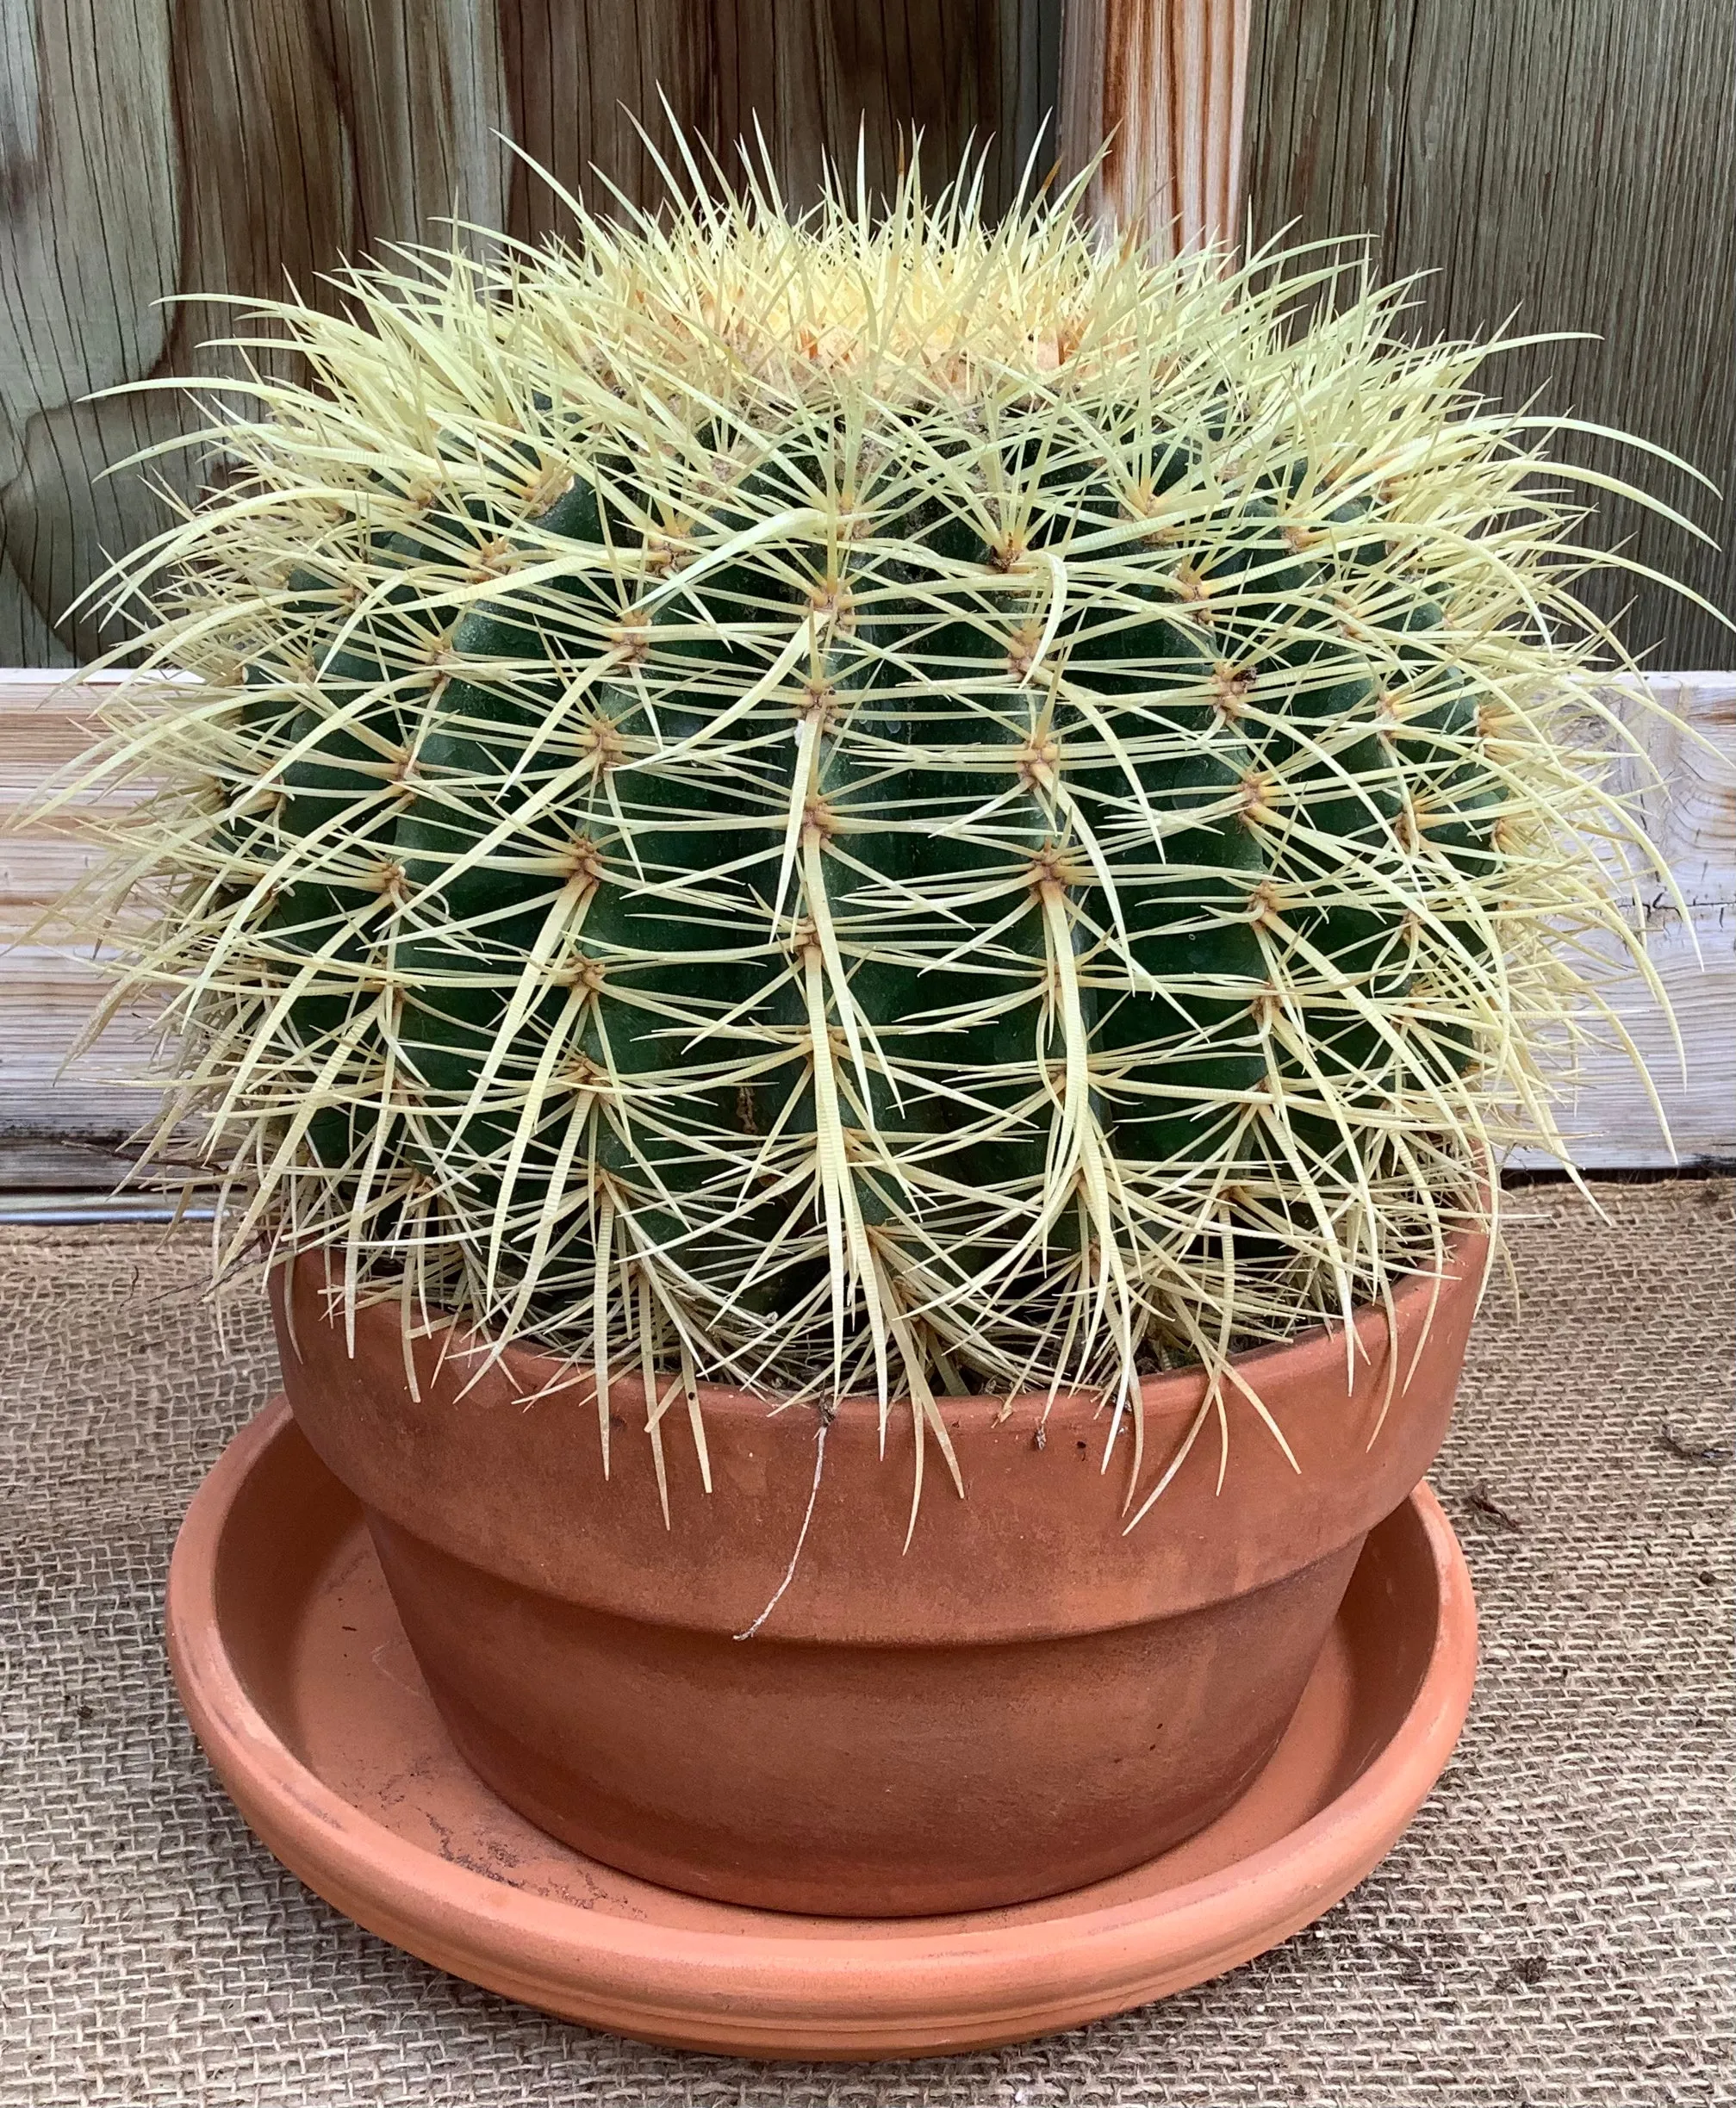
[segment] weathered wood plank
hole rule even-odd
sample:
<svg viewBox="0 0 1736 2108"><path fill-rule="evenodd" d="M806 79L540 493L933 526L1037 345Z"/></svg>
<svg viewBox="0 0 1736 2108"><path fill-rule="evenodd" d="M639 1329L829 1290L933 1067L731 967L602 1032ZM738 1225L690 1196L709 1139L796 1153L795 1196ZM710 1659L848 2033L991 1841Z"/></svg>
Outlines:
<svg viewBox="0 0 1736 2108"><path fill-rule="evenodd" d="M101 1145L62 1140L54 1141L0 1142L0 1196L27 1194L61 1197L77 1193L110 1193L121 1183L135 1163L136 1153L124 1153Z"/></svg>
<svg viewBox="0 0 1736 2108"><path fill-rule="evenodd" d="M567 7L549 0L432 0L419 9L333 0L140 0L119 13L87 0L40 0L15 44L0 236L0 662L34 664L87 657L103 639L95 613L65 613L104 558L150 532L161 514L138 476L100 473L135 447L172 436L186 414L171 396L81 401L87 391L157 373L227 371L224 355L199 348L222 320L209 303L160 304L167 295L220 289L275 296L290 278L314 299L339 256L417 236L445 212L532 235L559 221L555 198L495 137L503 130L594 202L607 199L594 164L644 199L659 181L628 111L667 143L658 91L732 170L756 112L791 193L810 196L824 152L851 164L861 124L871 181L888 181L913 125L931 173L949 171L971 136L992 139L987 195L1000 200L1056 96L1073 160L1119 127L1096 201L1111 217L1179 212L1185 241L1236 223L1237 96L1249 0L1067 0L1066 91L1061 90L1061 0L646 0L630 7ZM1248 115L1255 231L1372 232L1385 273L1442 267L1420 290L1419 328L1487 329L1521 307L1525 326L1599 330L1604 341L1516 351L1503 370L1511 401L1550 380L1552 401L1606 422L1627 422L1736 482L1736 395L1730 361L1736 221L1731 208L1732 34L1721 0L1636 9L1626 0L1538 0L1528 7L1428 7L1422 0L1263 0L1253 12ZM1671 665L1727 664L1732 653L1714 620L1640 585L1630 634ZM1599 531L1676 569L1718 605L1732 602L1730 558L1694 550L1617 503ZM184 494L197 481L196 463L172 457L157 472ZM1696 503L1683 479L1654 469L1663 495Z"/></svg>
<svg viewBox="0 0 1736 2108"><path fill-rule="evenodd" d="M152 1116L159 1100L152 1092L127 1087L121 1079L144 1074L152 1042L146 1019L120 1019L98 1047L68 1066L68 1056L102 998L103 984L90 957L53 946L27 943L0 949L0 1137L65 1135L120 1139Z"/></svg>
<svg viewBox="0 0 1736 2108"><path fill-rule="evenodd" d="M87 752L101 730L96 714L104 683L69 685L66 676L52 671L0 669L0 1136L72 1135L118 1139L151 1114L154 1095L117 1087L115 1077L143 1072L152 1042L148 1022L140 1017L119 1020L102 1046L68 1066L68 1055L103 997L104 984L90 960L69 942L31 932L47 911L90 867L96 852L80 836L78 813L20 831L18 821L49 782Z"/></svg>
<svg viewBox="0 0 1736 2108"><path fill-rule="evenodd" d="M1637 797L1648 831L1665 857L1682 909L1660 883L1647 886L1647 952L1669 997L1683 1050L1638 973L1627 969L1612 992L1614 1007L1653 1075L1677 1158L1684 1162L1736 1158L1736 675L1658 676L1651 686L1670 716L1629 703L1622 712L1646 749L1650 768L1636 759L1617 784ZM1657 1116L1627 1060L1613 1049L1590 1060L1577 1109L1564 1123L1579 1162L1602 1168L1652 1166L1671 1160ZM1522 1168L1553 1161L1540 1153L1526 1153L1515 1160ZM1612 944L1604 955L1622 957Z"/></svg>
<svg viewBox="0 0 1736 2108"><path fill-rule="evenodd" d="M1241 233L1243 123L1250 28L1249 0L1069 0L1063 17L1060 122L1062 170L1081 171L1101 147L1104 154L1086 194L1087 208L1109 227L1137 228L1152 249L1163 255L1192 252L1216 241L1234 242Z"/></svg>
<svg viewBox="0 0 1736 2108"><path fill-rule="evenodd" d="M1628 968L1615 990L1615 1007L1652 1066L1682 1161L1736 1158L1736 675L1659 676L1652 685L1672 715L1661 715L1616 693L1663 780L1654 787L1637 761L1627 784L1644 799L1646 825L1664 852L1687 912L1678 913L1662 886L1653 890L1648 909L1648 950L1672 1001L1688 1058L1683 1078L1668 1027L1638 973ZM102 1079L137 1067L150 1036L142 1017L126 1023L62 1080L58 1066L90 1015L102 986L88 961L40 940L0 957L0 1132L121 1135L144 1117L149 1101ZM47 676L0 675L0 807L16 806L89 743L93 699ZM1578 1136L1577 1160L1596 1167L1664 1164L1671 1159L1647 1095L1628 1063L1614 1054L1594 1062L1569 1129ZM91 852L78 837L73 830L0 836L0 942L22 930L81 873Z"/></svg>
<svg viewBox="0 0 1736 2108"><path fill-rule="evenodd" d="M968 146L987 150L985 190L992 209L1010 196L1021 157L1020 124L1029 99L1019 91L1020 66L1042 65L1034 43L1027 53L1020 31L1029 8L1014 0L906 0L897 7L875 0L727 0L712 11L713 60L707 72L708 101L697 114L700 133L715 141L727 176L736 181L744 171L737 141L753 142L757 114L781 183L798 201L818 195L824 159L853 174L860 127L864 171L872 190L889 189L918 133L924 179L936 186L955 174Z"/></svg>
<svg viewBox="0 0 1736 2108"><path fill-rule="evenodd" d="M936 183L954 171L971 140L988 147L986 198L1003 204L1056 90L1061 0L141 0L119 9L90 0L38 0L8 48L0 220L0 664L82 663L114 639L96 606L67 612L110 557L146 538L167 517L138 473L103 470L201 422L181 397L167 392L84 402L88 392L148 377L233 375L236 355L208 345L237 325L206 293L277 298L291 283L318 305L339 299L322 275L387 243L451 239L443 215L532 238L561 225L559 200L501 140L503 133L596 208L613 205L604 174L641 203L662 194L654 154L633 120L667 152L671 134L659 96L734 176L758 117L785 190L800 203L816 195L823 156L854 170L860 129L869 183L887 186L918 130L925 172ZM202 463L175 452L152 471L183 499L199 485Z"/></svg>
<svg viewBox="0 0 1736 2108"><path fill-rule="evenodd" d="M1488 370L1509 407L1544 390L1546 407L1633 431L1687 458L1724 487L1722 506L1677 471L1589 441L1564 444L1563 453L1634 477L1714 532L1723 551L1703 548L1627 502L1603 501L1590 538L1680 577L1719 609L1736 609L1736 40L1728 0L1527 0L1521 5L1434 0L1259 0L1248 88L1249 196L1257 238L1291 226L1297 238L1368 234L1383 278L1423 271L1411 325L1421 336L1486 333L1516 314L1515 332L1587 331L1588 338L1514 351ZM1629 645L1664 667L1720 668L1736 658L1729 631L1659 586L1612 578L1595 584L1590 597L1606 616L1631 599Z"/></svg>

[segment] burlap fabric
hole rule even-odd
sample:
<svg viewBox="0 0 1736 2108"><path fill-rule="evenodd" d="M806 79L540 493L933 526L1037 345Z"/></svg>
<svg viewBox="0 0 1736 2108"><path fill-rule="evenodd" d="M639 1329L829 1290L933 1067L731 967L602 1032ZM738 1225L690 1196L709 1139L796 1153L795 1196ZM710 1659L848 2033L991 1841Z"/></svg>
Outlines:
<svg viewBox="0 0 1736 2108"><path fill-rule="evenodd" d="M178 1513L223 1441L275 1386L265 1326L250 1310L220 1346L195 1238L130 1230L0 1234L0 1415L6 1581L3 1829L0 1829L0 2101L7 2108L258 2108L678 2103L691 2108L1147 2105L1634 2108L1736 2101L1732 2059L1732 1466L1727 1456L1733 1288L1730 1183L1603 1186L1604 1222L1559 1187L1516 1193L1511 1241L1521 1301L1498 1286L1480 1322L1459 1421L1435 1479L1469 1551L1484 1618L1482 1683L1461 1748L1406 1839L1368 1881L1315 1929L1231 1977L1119 2019L1004 2053L882 2067L771 2067L659 2052L563 2024L440 1974L363 1932L307 1892L253 1841L215 1784L176 1707L159 1639L159 1595Z"/></svg>

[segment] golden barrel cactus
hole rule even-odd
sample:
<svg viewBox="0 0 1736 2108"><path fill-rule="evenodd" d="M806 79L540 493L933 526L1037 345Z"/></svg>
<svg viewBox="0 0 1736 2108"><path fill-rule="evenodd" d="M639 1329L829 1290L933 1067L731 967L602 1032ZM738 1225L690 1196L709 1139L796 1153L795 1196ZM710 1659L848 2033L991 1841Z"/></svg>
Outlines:
<svg viewBox="0 0 1736 2108"><path fill-rule="evenodd" d="M988 225L968 184L929 203L912 177L879 212L840 193L797 218L769 190L581 228L576 245L424 252L348 274L345 315L276 305L263 339L298 345L310 377L239 388L208 432L227 463L220 488L107 582L140 674L189 673L166 710L122 703L98 777L170 780L123 821L98 908L128 963L118 996L160 993L178 1047L168 1122L196 1111L234 1185L229 1249L329 1247L351 1297L401 1297L412 1324L440 1309L594 1365L607 1444L610 1371L642 1371L666 1406L709 1374L823 1401L868 1391L941 1436L939 1394L1099 1384L1136 1421L1141 1371L1231 1352L1383 1297L1490 1208L1490 1150L1522 1134L1555 1141L1546 1060L1602 1029L1591 953L1646 851L1582 736L1614 643L1576 600L1577 503L1539 475L1552 420L1492 414L1472 391L1483 348L1403 340L1400 303L1336 252L1156 264L1083 227L1067 195Z"/></svg>

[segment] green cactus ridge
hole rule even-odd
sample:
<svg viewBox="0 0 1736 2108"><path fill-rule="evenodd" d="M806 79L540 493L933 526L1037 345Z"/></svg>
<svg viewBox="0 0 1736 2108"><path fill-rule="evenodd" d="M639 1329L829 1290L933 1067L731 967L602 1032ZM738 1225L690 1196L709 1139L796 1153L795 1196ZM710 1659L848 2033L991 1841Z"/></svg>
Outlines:
<svg viewBox="0 0 1736 2108"><path fill-rule="evenodd" d="M1478 350L1402 342L1394 299L1359 282L1304 329L1286 319L1317 260L1157 264L1097 244L1062 203L988 227L956 196L924 208L912 182L873 226L840 202L796 225L763 198L624 228L587 225L582 247L355 273L351 320L284 307L273 320L316 354L319 388L259 380L252 411L217 427L243 473L121 575L116 599L151 609L145 666L190 668L205 685L118 737L106 768L174 766L177 787L126 823L133 985L164 991L215 1153L252 1179L235 1234L341 1251L352 1295L404 1294L594 1364L606 1441L611 1371L644 1376L664 1406L712 1375L808 1396L903 1397L943 1441L936 1395L1084 1382L1136 1408L1138 1377L1377 1301L1486 1211L1489 1152L1523 1131L1558 1140L1539 1047L1590 1043L1584 933L1626 927L1620 878L1646 848L1563 725L1591 708L1611 641L1571 599L1566 503L1536 495L1530 437L1468 393Z"/></svg>

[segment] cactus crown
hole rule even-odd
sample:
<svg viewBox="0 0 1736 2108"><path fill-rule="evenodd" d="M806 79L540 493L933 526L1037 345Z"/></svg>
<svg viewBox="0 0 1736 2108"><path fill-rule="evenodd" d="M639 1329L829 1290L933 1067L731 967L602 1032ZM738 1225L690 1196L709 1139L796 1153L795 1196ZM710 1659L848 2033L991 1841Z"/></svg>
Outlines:
<svg viewBox="0 0 1736 2108"><path fill-rule="evenodd" d="M165 712L128 709L97 774L172 779L125 820L103 905L130 963L120 993L164 991L179 1049L165 1127L199 1110L238 1185L228 1249L329 1247L349 1293L457 1311L501 1340L529 1334L594 1366L605 1445L611 1372L644 1374L653 1426L709 1374L812 1396L899 1398L944 1446L938 1394L1095 1384L1136 1421L1141 1371L1195 1359L1219 1375L1234 1349L1383 1297L1487 1210L1490 1149L1525 1133L1559 1147L1541 1059L1596 1032L1596 934L1622 931L1621 870L1646 851L1566 724L1602 718L1591 675L1612 642L1574 600L1576 506L1537 482L1539 421L1490 414L1470 389L1482 350L1399 339L1397 305L1334 252L1156 264L1081 227L1067 197L986 224L968 183L929 203L912 176L877 215L840 193L797 220L770 190L582 227L578 246L417 252L346 274L347 315L274 306L268 342L301 346L310 385L256 376L212 429L232 468L223 488L110 577L114 606L146 623L142 665L196 672Z"/></svg>

